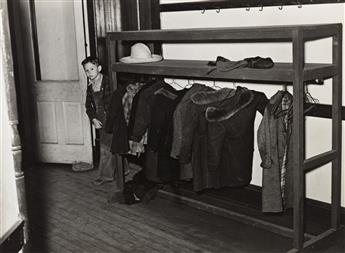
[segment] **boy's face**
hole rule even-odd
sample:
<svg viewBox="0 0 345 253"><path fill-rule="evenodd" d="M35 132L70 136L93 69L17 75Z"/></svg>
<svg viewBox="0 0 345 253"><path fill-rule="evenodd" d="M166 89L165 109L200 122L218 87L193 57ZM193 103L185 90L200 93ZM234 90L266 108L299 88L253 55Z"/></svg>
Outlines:
<svg viewBox="0 0 345 253"><path fill-rule="evenodd" d="M84 66L84 70L86 74L86 75L90 80L94 80L99 74L101 70L101 66L100 65L96 66L98 65L91 63L86 63Z"/></svg>

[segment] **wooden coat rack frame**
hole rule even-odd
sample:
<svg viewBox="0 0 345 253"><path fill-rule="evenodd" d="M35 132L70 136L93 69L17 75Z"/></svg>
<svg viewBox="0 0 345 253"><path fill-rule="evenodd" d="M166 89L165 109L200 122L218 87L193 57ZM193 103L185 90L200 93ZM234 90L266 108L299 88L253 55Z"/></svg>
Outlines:
<svg viewBox="0 0 345 253"><path fill-rule="evenodd" d="M133 73L137 74L188 78L236 81L252 81L264 83L270 82L279 84L283 82L292 85L294 97L293 104L293 170L294 192L293 221L293 229L262 222L262 226L269 230L293 237L293 248L289 251L294 252L310 247L340 230L340 215L341 207L340 203L341 189L341 143L342 135L341 116L342 94L342 24L329 24L325 25L278 26L264 27L228 28L168 30L147 30L107 33L107 44L111 77L116 87L117 84L117 73ZM271 42L292 42L293 63L276 63L272 69L266 70L263 76L262 70L252 69L240 69L222 73L215 73L210 76L205 76L209 67L206 61L184 60L172 60L166 59L160 62L147 64L126 64L117 62L118 58L117 49L123 41L134 43L138 41L149 43L178 43L237 42L243 41L250 42L266 41ZM332 78L332 146L331 150L307 159L305 157L305 139L304 90L304 82L306 81L321 78ZM304 209L305 197L305 174L329 162L332 162L332 193L331 216L331 228L324 232L315 236L306 236L305 231ZM304 63L305 42L328 37L332 38L332 64L316 63L310 64ZM116 175L121 192L124 180L122 168L118 168ZM251 217L241 214L241 221L252 221Z"/></svg>

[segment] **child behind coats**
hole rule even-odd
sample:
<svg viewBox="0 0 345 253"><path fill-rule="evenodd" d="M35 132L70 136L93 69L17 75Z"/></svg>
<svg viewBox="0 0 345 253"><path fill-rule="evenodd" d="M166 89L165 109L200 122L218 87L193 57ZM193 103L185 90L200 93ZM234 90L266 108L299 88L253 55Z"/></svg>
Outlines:
<svg viewBox="0 0 345 253"><path fill-rule="evenodd" d="M111 91L109 78L101 73L102 67L96 57L89 56L85 59L81 63L88 78L87 92L85 105L87 114L94 127L99 130L100 136L100 159L98 168L99 168L99 177L92 182L96 185L100 185L106 182L110 182L114 180L114 168L112 165L112 154L110 151L110 147L112 139L112 135L107 133L103 130L103 124L105 123L106 115L111 98Z"/></svg>

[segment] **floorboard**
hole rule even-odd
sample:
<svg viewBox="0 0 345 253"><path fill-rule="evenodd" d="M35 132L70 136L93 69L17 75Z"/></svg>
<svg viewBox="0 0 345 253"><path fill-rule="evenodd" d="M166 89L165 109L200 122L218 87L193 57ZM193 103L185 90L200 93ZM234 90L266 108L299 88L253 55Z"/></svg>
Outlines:
<svg viewBox="0 0 345 253"><path fill-rule="evenodd" d="M261 229L215 215L158 197L147 204L126 205L117 203L111 204L107 202L108 195L115 189L115 182L99 186L95 186L90 182L98 176L96 170L81 173L73 172L70 165L43 164L25 171L26 183L26 192L28 196L28 205L30 241L27 251L32 253L45 252L93 252L155 252L160 253L169 252L237 252L285 252L291 248L291 239L277 235Z"/></svg>

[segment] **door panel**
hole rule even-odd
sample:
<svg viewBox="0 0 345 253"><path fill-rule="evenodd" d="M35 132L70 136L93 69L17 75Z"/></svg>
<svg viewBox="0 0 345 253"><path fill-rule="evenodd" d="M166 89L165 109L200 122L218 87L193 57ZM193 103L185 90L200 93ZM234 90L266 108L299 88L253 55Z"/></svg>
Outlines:
<svg viewBox="0 0 345 253"><path fill-rule="evenodd" d="M86 56L85 53L83 23L82 1L41 1L35 0L35 6L39 55L39 61L42 75L41 80L37 80L34 86L36 102L38 114L37 126L39 138L38 149L38 157L41 162L58 163L72 163L75 161L80 161L92 163L92 148L90 123L85 111L86 79L83 69L80 63Z"/></svg>
<svg viewBox="0 0 345 253"><path fill-rule="evenodd" d="M40 143L51 144L57 144L58 142L58 137L56 123L57 120L55 107L55 103L51 102L37 102L37 106L39 131L39 137Z"/></svg>
<svg viewBox="0 0 345 253"><path fill-rule="evenodd" d="M77 145L83 145L84 141L83 140L83 134L82 113L81 105L80 103L72 102L63 102L62 105L63 114L64 122L64 126L65 140L66 144Z"/></svg>
<svg viewBox="0 0 345 253"><path fill-rule="evenodd" d="M72 163L75 161L80 161L91 162L92 154L89 121L86 115L84 104L84 96L82 94L86 90L81 86L87 86L79 81L38 81L35 85L35 91L37 102L38 122L39 150L38 154L40 162L61 163Z"/></svg>

